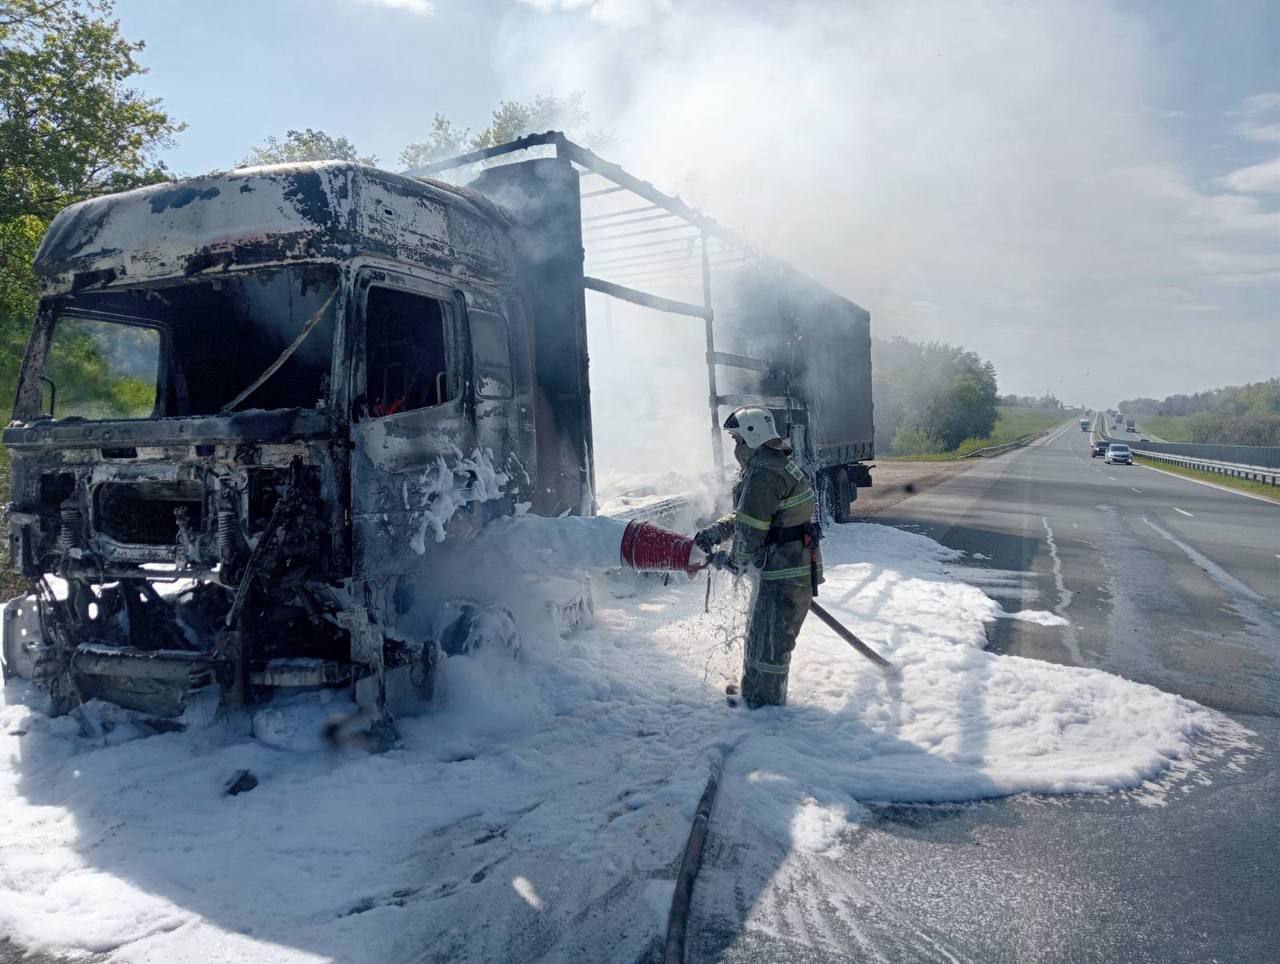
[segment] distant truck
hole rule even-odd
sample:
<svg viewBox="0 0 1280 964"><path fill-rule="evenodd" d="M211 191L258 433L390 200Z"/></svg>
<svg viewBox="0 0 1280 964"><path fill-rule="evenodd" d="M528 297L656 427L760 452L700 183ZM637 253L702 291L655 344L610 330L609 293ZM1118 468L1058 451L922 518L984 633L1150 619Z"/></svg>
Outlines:
<svg viewBox="0 0 1280 964"><path fill-rule="evenodd" d="M1125 419L1125 426L1127 431L1131 433L1135 432L1135 420L1132 416Z"/></svg>
<svg viewBox="0 0 1280 964"><path fill-rule="evenodd" d="M721 286L723 310L678 302L584 274L583 201L592 196L627 190L701 232L703 285L708 286L711 221L553 132L481 152L486 157L541 144L555 155L489 167L464 188L343 162L278 165L159 184L74 205L55 217L34 262L42 294L4 443L13 459L9 520L13 565L37 591L4 607L3 674L34 679L49 692L55 713L97 697L159 717L186 719L211 704L250 705L283 688L341 687L381 718L430 692L442 654L470 647L473 629L501 617L465 600L428 638L406 621L437 541L471 532L522 504L541 515L593 514L595 485L584 291L595 290L655 309L699 316L706 322L711 431L719 459L725 407L756 399L780 412L804 462L837 509L870 479L863 461L874 456L867 312L775 261L758 257ZM746 374L735 398L716 389L717 370ZM587 594L563 607L567 625L590 616ZM725 353L713 342L713 316L744 354ZM586 192L578 183L587 171L615 186Z"/></svg>
<svg viewBox="0 0 1280 964"><path fill-rule="evenodd" d="M1090 419L1086 417L1080 419L1079 423L1081 431L1089 432L1090 424Z"/></svg>

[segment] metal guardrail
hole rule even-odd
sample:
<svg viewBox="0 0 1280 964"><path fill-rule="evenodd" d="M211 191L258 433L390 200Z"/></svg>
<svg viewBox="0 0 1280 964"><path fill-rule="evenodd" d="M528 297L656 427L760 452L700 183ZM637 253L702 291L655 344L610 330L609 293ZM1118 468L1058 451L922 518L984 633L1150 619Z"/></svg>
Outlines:
<svg viewBox="0 0 1280 964"><path fill-rule="evenodd" d="M1025 446L1035 439L1047 435L1048 431L1040 431L1000 445L981 448L956 457L955 460L961 460L976 457L989 457L1001 454L1012 449Z"/></svg>
<svg viewBox="0 0 1280 964"><path fill-rule="evenodd" d="M1128 445L1132 452L1151 460L1272 485L1280 487L1280 447L1246 446L1138 441L1113 437L1107 434L1104 421L1103 431L1094 431L1103 441ZM1242 456L1247 462L1238 461Z"/></svg>
<svg viewBox="0 0 1280 964"><path fill-rule="evenodd" d="M1243 465L1268 469L1280 469L1280 446L1254 446L1196 443L1181 443L1140 441L1130 438L1120 438L1109 436L1104 425L1101 437L1107 441L1127 444L1136 451L1152 452L1168 455L1234 465ZM1141 432L1140 426L1136 431Z"/></svg>
<svg viewBox="0 0 1280 964"><path fill-rule="evenodd" d="M1131 443L1126 443L1137 454L1146 459L1244 479L1280 487L1280 470L1268 467L1236 464L1203 459L1199 459L1135 449Z"/></svg>

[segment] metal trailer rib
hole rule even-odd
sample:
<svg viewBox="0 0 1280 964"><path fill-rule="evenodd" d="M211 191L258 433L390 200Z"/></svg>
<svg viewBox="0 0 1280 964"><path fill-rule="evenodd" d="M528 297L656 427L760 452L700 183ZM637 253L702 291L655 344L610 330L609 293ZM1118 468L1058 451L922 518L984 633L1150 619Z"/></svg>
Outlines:
<svg viewBox="0 0 1280 964"><path fill-rule="evenodd" d="M508 143L446 159L409 172L409 176L424 176L541 146L554 145L557 156L632 193L682 220L697 230L700 244L703 303L702 307L657 296L594 278L584 278L584 287L640 305L705 319L706 352L715 352L711 282L711 263L708 242L714 238L723 245L732 244L742 254L760 258L758 250L675 196L664 194L651 184L630 174L620 166L604 160L593 152L569 140L562 132L548 131L523 137ZM708 373L711 444L717 477L724 478L724 457L720 437L715 365L708 361ZM678 229L680 225L593 238L597 241L621 240ZM667 238L658 243L692 240L687 238Z"/></svg>
<svg viewBox="0 0 1280 964"><path fill-rule="evenodd" d="M656 310L676 314L709 319L710 312L706 309L692 304L662 297L593 277L584 277L584 287L629 302Z"/></svg>
<svg viewBox="0 0 1280 964"><path fill-rule="evenodd" d="M638 217L632 217L628 216L626 220L615 220L604 223L590 225L583 228L584 235L606 230L610 230L625 227L629 225L645 223L658 220L677 218L668 212L661 212ZM583 218L584 222L588 218Z"/></svg>
<svg viewBox="0 0 1280 964"><path fill-rule="evenodd" d="M620 281L626 280L630 283L650 283L662 280L668 280L683 284L698 286L701 282L696 265L685 268L664 268L658 267L643 270L635 269L627 271L603 272L609 276L607 280Z"/></svg>
<svg viewBox="0 0 1280 964"><path fill-rule="evenodd" d="M670 225L610 235L592 237L590 240L603 242L678 230L687 230L692 226L681 221ZM697 239L698 234L692 234L686 236L692 239ZM612 225L608 227L616 227L622 225ZM663 215L664 218L671 215Z"/></svg>
<svg viewBox="0 0 1280 964"><path fill-rule="evenodd" d="M654 265L672 262L686 261L697 266L699 262L697 251L668 251L633 254L615 258L609 258L598 260L588 252L588 261L594 267L608 267L626 264L637 265Z"/></svg>
<svg viewBox="0 0 1280 964"><path fill-rule="evenodd" d="M599 249L588 253L601 254L655 247L666 245L678 244L682 245L697 239L695 238L669 238Z"/></svg>
<svg viewBox="0 0 1280 964"><path fill-rule="evenodd" d="M636 208L632 208L582 217L583 223L624 216L656 210L656 206L651 204ZM612 190L626 190L622 188L613 188ZM585 193L582 197L586 197Z"/></svg>

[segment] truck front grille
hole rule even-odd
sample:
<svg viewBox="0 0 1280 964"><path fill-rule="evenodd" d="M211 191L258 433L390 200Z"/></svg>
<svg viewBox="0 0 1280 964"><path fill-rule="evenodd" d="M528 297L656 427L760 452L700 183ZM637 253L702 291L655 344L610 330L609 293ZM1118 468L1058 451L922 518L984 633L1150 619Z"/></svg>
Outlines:
<svg viewBox="0 0 1280 964"><path fill-rule="evenodd" d="M178 528L175 509L186 508L191 529L196 532L203 530L204 488L199 482L108 482L99 486L95 493L94 526L98 532L119 543L135 545L163 546L176 545L178 540Z"/></svg>

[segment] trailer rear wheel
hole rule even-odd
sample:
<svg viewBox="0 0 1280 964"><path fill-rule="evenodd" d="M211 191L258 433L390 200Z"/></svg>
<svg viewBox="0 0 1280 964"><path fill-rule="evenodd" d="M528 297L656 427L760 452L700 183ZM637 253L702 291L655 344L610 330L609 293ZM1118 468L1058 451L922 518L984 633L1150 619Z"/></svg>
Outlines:
<svg viewBox="0 0 1280 964"><path fill-rule="evenodd" d="M845 467L838 467L823 472L819 480L819 495L824 514L829 516L834 523L841 524L852 522L851 504L856 497L856 492Z"/></svg>

